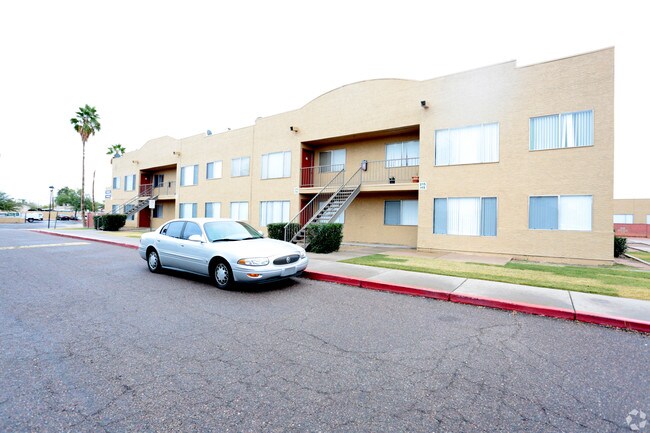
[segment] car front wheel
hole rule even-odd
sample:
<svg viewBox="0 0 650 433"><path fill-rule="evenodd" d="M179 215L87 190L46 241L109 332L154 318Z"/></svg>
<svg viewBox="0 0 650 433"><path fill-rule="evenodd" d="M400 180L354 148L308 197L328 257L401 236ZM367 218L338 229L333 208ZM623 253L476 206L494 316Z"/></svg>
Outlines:
<svg viewBox="0 0 650 433"><path fill-rule="evenodd" d="M147 259L148 267L151 272L156 273L160 272L161 268L160 260L158 254L155 250L152 250L147 253Z"/></svg>
<svg viewBox="0 0 650 433"><path fill-rule="evenodd" d="M212 273L212 278L216 287L220 289L225 290L229 289L232 285L233 281L232 271L228 263L222 260L219 260L214 267Z"/></svg>

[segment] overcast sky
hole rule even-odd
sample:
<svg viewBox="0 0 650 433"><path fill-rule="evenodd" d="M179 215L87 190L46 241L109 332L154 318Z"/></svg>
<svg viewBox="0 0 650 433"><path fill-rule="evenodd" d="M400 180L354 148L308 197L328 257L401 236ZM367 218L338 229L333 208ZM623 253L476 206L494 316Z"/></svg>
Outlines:
<svg viewBox="0 0 650 433"><path fill-rule="evenodd" d="M524 65L573 55L612 46L616 47L616 93L615 198L650 198L650 143L647 132L647 102L650 98L648 42L650 38L647 9L642 1L444 1L281 1L83 1L19 0L0 3L0 190L14 197L46 204L49 199L49 186L81 188L81 140L68 122L80 105L94 105L101 117L102 130L87 142L86 189L88 193L96 170L96 199L100 201L111 180L109 146L118 143L133 151L148 140L167 135L180 138L211 130L215 133L254 124L256 118L296 109L329 90L354 82L379 78L425 79L512 60Z"/></svg>

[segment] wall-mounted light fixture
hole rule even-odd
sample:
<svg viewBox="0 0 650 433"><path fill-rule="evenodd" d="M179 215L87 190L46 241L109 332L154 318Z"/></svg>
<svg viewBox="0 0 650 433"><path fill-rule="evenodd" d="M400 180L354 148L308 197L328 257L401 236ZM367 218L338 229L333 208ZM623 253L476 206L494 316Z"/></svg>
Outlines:
<svg viewBox="0 0 650 433"><path fill-rule="evenodd" d="M139 161L137 160L132 160L132 163L137 165L138 163L139 165Z"/></svg>
<svg viewBox="0 0 650 433"><path fill-rule="evenodd" d="M420 103L422 108L427 109L430 107L427 104L426 100L421 100Z"/></svg>
<svg viewBox="0 0 650 433"><path fill-rule="evenodd" d="M289 128L291 132L297 133L298 132L298 128L294 126L290 126L290 128Z"/></svg>
<svg viewBox="0 0 650 433"><path fill-rule="evenodd" d="M181 155L180 151L173 151L172 154L176 156L180 156Z"/></svg>

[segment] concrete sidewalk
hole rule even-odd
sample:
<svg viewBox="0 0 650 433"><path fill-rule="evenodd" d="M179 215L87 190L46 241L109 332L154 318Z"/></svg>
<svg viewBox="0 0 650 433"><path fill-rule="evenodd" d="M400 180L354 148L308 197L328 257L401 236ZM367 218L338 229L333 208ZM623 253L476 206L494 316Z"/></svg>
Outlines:
<svg viewBox="0 0 650 433"><path fill-rule="evenodd" d="M303 276L308 278L350 285L363 288L432 298L459 303L489 307L616 327L650 333L650 301L645 301L545 288L397 270L342 263L338 260L378 253L411 255L420 253L407 249L396 249L386 246L369 245L342 248L339 252L326 255L309 253L310 263ZM133 231L108 232L83 230L33 230L42 233L102 242L136 249L139 244L139 236L142 232ZM503 257L449 253L442 252L437 255L446 259L490 263L499 263Z"/></svg>

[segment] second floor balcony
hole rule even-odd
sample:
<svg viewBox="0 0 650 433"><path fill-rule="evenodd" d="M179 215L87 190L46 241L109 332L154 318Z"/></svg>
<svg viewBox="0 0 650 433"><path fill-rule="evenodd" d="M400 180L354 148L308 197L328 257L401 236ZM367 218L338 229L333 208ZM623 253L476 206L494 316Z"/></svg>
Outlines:
<svg viewBox="0 0 650 433"><path fill-rule="evenodd" d="M401 158L396 160L361 161L361 179L362 189L369 190L390 190L419 189L419 158ZM328 165L322 166L305 167L301 169L300 188L304 193L314 192L324 187L339 173L346 172L344 176L346 180L348 171L350 176L355 173L358 167L347 167L343 165Z"/></svg>

